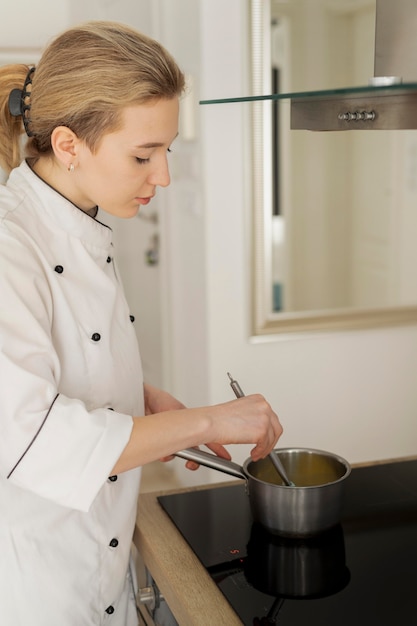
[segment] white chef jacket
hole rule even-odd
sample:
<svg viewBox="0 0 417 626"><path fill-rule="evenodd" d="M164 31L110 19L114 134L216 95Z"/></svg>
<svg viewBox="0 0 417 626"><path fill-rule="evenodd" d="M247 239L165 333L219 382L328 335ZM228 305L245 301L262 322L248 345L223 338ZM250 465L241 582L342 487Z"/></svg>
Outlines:
<svg viewBox="0 0 417 626"><path fill-rule="evenodd" d="M128 441L132 427L132 415L143 414L143 375L133 323L114 264L111 229L84 213L41 180L25 162L11 173L6 185L0 185L0 622L2 626L123 626L137 624L136 613L128 600L128 565L140 478L140 469L109 477L112 469Z"/></svg>

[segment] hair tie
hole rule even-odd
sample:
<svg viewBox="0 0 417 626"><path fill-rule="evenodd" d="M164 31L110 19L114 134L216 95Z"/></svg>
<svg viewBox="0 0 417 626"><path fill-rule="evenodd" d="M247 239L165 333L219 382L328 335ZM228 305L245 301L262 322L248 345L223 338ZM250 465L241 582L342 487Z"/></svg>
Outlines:
<svg viewBox="0 0 417 626"><path fill-rule="evenodd" d="M8 105L10 114L15 117L22 116L22 119L26 134L31 137L35 134L28 128L31 121L29 116L31 107L30 103L31 89L33 74L35 71L35 67L31 67L28 72L22 90L18 89L13 89L9 95Z"/></svg>

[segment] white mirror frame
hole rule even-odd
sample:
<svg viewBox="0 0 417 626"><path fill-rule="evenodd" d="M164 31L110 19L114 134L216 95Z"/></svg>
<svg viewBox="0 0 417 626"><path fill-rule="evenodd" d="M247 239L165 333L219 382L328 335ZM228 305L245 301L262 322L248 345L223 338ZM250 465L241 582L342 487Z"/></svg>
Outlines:
<svg viewBox="0 0 417 626"><path fill-rule="evenodd" d="M271 232L272 226L272 141L271 102L260 100L251 103L251 145L253 254L252 295L252 335L259 335L296 332L343 330L417 323L417 306L410 306L373 309L343 309L282 313L273 313L272 298ZM271 45L270 41L271 5L270 0L249 0L249 6L251 78L251 95L257 96L271 93Z"/></svg>

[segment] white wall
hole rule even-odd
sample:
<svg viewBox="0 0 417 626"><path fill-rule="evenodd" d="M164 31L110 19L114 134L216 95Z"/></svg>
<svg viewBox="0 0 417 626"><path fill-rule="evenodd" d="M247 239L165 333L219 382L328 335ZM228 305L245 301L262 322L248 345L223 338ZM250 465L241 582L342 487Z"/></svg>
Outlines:
<svg viewBox="0 0 417 626"><path fill-rule="evenodd" d="M417 438L417 388L415 381L417 346L417 327L252 339L250 333L251 230L247 170L247 110L244 105L229 104L198 107L195 138L178 142L173 155L173 184L159 199L162 256L160 274L161 323L145 332L159 333L163 340L163 378L167 387L191 406L233 398L226 375L228 370L237 378L246 393L259 391L265 394L280 415L285 429L281 446L310 446L334 451L355 462L415 454ZM83 2L62 3L71 8L70 22L93 18L118 18L161 38L195 81L195 95L198 99L244 95L247 87L247 18L245 0L154 0ZM130 272L139 272L131 240L123 253L133 260L123 263L130 298L142 297L141 283L135 284ZM220 474L206 470L188 480L195 482L218 481ZM242 462L249 455L247 446L234 446L233 457ZM152 359L152 349L148 347L144 359ZM19 22L20 33L24 42L24 26Z"/></svg>
<svg viewBox="0 0 417 626"><path fill-rule="evenodd" d="M309 446L327 449L340 453L352 462L366 461L415 454L417 439L417 387L414 380L417 358L417 327L310 335L253 341L249 338L250 282L250 202L246 193L244 160L245 150L244 106L231 104L202 107L202 148L204 155L205 208L207 223L207 269L209 365L209 401L217 401L230 397L225 372L230 371L237 377L246 393L261 391L267 396L280 415L286 429L280 443L284 446ZM202 98L242 95L245 84L246 31L241 0L202 0L202 57L205 63L201 91ZM234 456L242 461L246 452L234 450Z"/></svg>

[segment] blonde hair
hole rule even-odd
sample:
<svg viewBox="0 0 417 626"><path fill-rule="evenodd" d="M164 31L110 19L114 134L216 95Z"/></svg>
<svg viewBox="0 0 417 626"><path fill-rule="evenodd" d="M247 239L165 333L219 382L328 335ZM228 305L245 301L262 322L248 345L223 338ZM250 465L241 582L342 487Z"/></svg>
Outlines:
<svg viewBox="0 0 417 626"><path fill-rule="evenodd" d="M33 136L27 140L25 155L34 160L52 153L51 140L52 131L58 126L67 126L95 152L104 134L117 130L121 122L121 110L127 106L144 103L150 100L180 96L185 86L184 76L172 57L161 44L125 25L112 22L95 21L68 29L51 42L44 52L33 75L28 126ZM29 67L25 65L11 65L0 68L0 164L8 172L21 162L21 136L24 131L22 117L12 117L8 109L8 99L10 91L15 88L22 89Z"/></svg>

